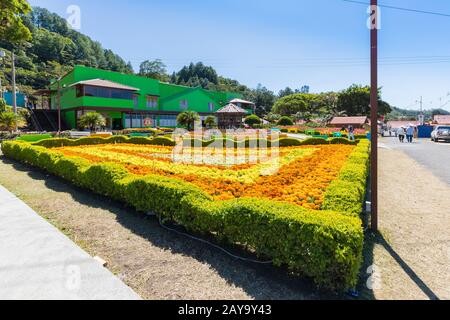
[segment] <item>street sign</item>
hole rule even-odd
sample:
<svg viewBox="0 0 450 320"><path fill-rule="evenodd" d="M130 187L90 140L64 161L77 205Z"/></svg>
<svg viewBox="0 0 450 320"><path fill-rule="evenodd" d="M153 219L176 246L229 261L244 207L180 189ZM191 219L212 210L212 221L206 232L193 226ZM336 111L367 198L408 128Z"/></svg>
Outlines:
<svg viewBox="0 0 450 320"><path fill-rule="evenodd" d="M145 127L152 127L153 125L153 119L148 117L144 119L143 122Z"/></svg>

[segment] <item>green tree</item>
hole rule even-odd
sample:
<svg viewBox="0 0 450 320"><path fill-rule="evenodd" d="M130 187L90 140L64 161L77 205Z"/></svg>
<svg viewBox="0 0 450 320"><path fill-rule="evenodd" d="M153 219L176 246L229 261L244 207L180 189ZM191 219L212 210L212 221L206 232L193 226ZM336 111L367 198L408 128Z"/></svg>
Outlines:
<svg viewBox="0 0 450 320"><path fill-rule="evenodd" d="M290 126L294 124L293 120L290 117L284 116L283 117L282 116L278 122L278 125L283 126Z"/></svg>
<svg viewBox="0 0 450 320"><path fill-rule="evenodd" d="M262 121L257 115L249 115L249 116L245 118L244 123L250 126L250 127L254 127L255 125L259 125L263 122Z"/></svg>
<svg viewBox="0 0 450 320"><path fill-rule="evenodd" d="M0 130L12 132L18 128L25 127L26 123L25 119L19 114L15 114L14 112L10 111L0 112Z"/></svg>
<svg viewBox="0 0 450 320"><path fill-rule="evenodd" d="M172 75L170 79L173 83L181 85L185 85L193 87L201 87L207 89L212 89L210 88L219 84L219 79L217 73L214 68L209 66L205 66L202 62L195 63L197 64L192 63L188 66L184 66L179 72L174 75Z"/></svg>
<svg viewBox="0 0 450 320"><path fill-rule="evenodd" d="M208 116L208 118L207 116L205 120L204 123L205 121L205 126L208 128L215 128L217 126L216 119L214 116Z"/></svg>
<svg viewBox="0 0 450 320"><path fill-rule="evenodd" d="M283 98L283 97L291 95L295 93L290 87L286 87L285 89L280 90L278 94L278 98Z"/></svg>
<svg viewBox="0 0 450 320"><path fill-rule="evenodd" d="M317 111L317 105L318 107L317 99L317 95L312 94L300 93L289 95L278 100L273 107L272 111L279 114L288 116L293 115L299 112L308 112L312 113Z"/></svg>
<svg viewBox="0 0 450 320"><path fill-rule="evenodd" d="M106 122L103 116L100 114L96 112L88 112L80 117L79 120L79 125L83 128L88 128L91 132L95 132L96 128L98 127L105 126Z"/></svg>
<svg viewBox="0 0 450 320"><path fill-rule="evenodd" d="M354 84L348 88L340 92L339 91L337 106L337 110L345 112L348 116L370 115L370 87L366 86L356 85ZM391 106L386 102L382 101L380 97L380 90L378 90L379 115L385 115L391 112L392 110Z"/></svg>
<svg viewBox="0 0 450 320"><path fill-rule="evenodd" d="M199 114L193 111L186 111L181 113L180 113L177 118L177 123L182 126L186 127L188 131L192 131L194 128L195 122L200 120Z"/></svg>
<svg viewBox="0 0 450 320"><path fill-rule="evenodd" d="M0 34L2 39L10 43L18 43L31 40L32 36L30 30L24 23L22 19L23 16L31 11L31 7L26 0L0 0Z"/></svg>
<svg viewBox="0 0 450 320"><path fill-rule="evenodd" d="M7 106L6 101L2 98L0 98L0 113L5 112L6 112L6 108Z"/></svg>
<svg viewBox="0 0 450 320"><path fill-rule="evenodd" d="M251 91L244 95L245 99L254 102L256 106L256 114L261 117L262 117L271 111L274 104L276 98L273 92L269 90L261 84L258 84L257 89Z"/></svg>
<svg viewBox="0 0 450 320"><path fill-rule="evenodd" d="M61 64L67 64L73 61L74 57L75 45L71 39L63 36L57 33L52 32L45 29L37 29L33 36L32 46L29 51L32 54L38 56L45 61L56 61Z"/></svg>
<svg viewBox="0 0 450 320"><path fill-rule="evenodd" d="M281 115L274 113L271 112L269 113L265 116L265 120L266 120L271 123L277 123L281 117Z"/></svg>
<svg viewBox="0 0 450 320"><path fill-rule="evenodd" d="M141 63L140 66L139 75L150 78L157 79L163 81L167 81L169 80L169 76L167 74L167 68L165 64L159 59L158 59L151 61L147 60Z"/></svg>
<svg viewBox="0 0 450 320"><path fill-rule="evenodd" d="M295 121L300 121L302 120L308 123L311 122L312 118L313 118L313 114L307 111L303 111L305 112L297 112L293 117Z"/></svg>
<svg viewBox="0 0 450 320"><path fill-rule="evenodd" d="M0 49L7 51L7 57L2 62L2 70L6 74L11 74L11 52L13 48L16 56L16 77L22 91L32 98L36 89L47 88L50 80L58 77L66 73L76 64L126 73L133 73L132 66L110 50L105 50L101 44L78 32L69 28L66 20L42 8L34 7L32 11L25 15L19 14L24 26L32 32L32 39L25 45L17 45L4 36L4 26L0 26ZM2 83L7 86L11 85L8 78L2 74ZM12 1L0 0L0 7L4 6ZM3 8L0 17L5 15Z"/></svg>

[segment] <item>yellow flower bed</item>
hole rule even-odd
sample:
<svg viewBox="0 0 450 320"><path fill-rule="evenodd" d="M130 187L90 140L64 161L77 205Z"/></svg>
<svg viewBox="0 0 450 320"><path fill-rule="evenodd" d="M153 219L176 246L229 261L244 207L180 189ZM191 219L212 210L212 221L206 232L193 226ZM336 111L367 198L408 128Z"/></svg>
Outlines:
<svg viewBox="0 0 450 320"><path fill-rule="evenodd" d="M244 197L261 197L295 204L312 209L320 209L323 202L323 195L327 187L336 177L354 147L349 145L327 145L292 147L276 149L247 149L217 150L206 148L187 148L177 151L173 147L132 145L125 144L119 145L103 145L68 147L53 149L71 157L80 157L96 163L103 162L110 162L122 164L132 173L140 175L156 174L180 179L201 187L204 191L218 200L225 200Z"/></svg>

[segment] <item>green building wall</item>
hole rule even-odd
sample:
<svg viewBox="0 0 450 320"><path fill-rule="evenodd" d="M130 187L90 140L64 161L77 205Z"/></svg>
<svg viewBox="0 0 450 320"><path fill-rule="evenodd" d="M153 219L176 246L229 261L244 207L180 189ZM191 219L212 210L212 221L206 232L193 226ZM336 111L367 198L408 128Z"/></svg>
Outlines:
<svg viewBox="0 0 450 320"><path fill-rule="evenodd" d="M59 83L62 114L69 128L76 128L76 113L81 107L86 110L93 109L99 112L107 114L113 119L121 119L122 124L125 125L126 113L140 113L151 114L155 121L153 126L160 126L161 116L168 115L175 116L179 113L188 110L197 112L204 116L213 114L234 98L242 98L242 94L229 92L214 92L199 88L194 88L164 83L157 80L134 75L96 69L77 65L74 69L62 78ZM138 94L138 103L136 107L133 100L129 100L94 97L76 97L76 87L71 85L79 82L94 79L103 79L139 89ZM58 81L54 81L50 87L52 91L50 104L52 109L56 109L58 105ZM147 96L158 96L158 108L147 108ZM188 108L182 110L179 103L183 100L188 100ZM213 104L215 109L209 110L209 104Z"/></svg>

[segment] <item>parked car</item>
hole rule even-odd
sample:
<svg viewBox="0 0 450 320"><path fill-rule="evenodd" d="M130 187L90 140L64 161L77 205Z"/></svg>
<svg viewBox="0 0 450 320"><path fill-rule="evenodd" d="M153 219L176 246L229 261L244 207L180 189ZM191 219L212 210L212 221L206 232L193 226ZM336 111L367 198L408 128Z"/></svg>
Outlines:
<svg viewBox="0 0 450 320"><path fill-rule="evenodd" d="M436 126L431 134L431 140L435 142L439 142L437 141L442 140L450 141L450 126Z"/></svg>

